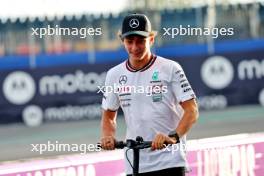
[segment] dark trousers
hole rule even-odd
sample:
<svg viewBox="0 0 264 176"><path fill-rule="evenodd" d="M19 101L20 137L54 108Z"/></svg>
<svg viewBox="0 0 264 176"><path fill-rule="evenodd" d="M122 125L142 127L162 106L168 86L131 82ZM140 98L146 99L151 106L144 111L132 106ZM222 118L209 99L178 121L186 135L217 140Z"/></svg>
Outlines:
<svg viewBox="0 0 264 176"><path fill-rule="evenodd" d="M176 167L174 168L170 168L156 171L143 173L137 174L140 176L185 176L185 168L183 167ZM126 175L129 176L133 176L131 175Z"/></svg>

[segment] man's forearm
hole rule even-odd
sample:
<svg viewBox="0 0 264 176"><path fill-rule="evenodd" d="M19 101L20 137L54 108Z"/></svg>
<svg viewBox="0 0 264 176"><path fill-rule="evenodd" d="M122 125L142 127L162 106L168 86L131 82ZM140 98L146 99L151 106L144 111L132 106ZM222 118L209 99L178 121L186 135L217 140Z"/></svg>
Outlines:
<svg viewBox="0 0 264 176"><path fill-rule="evenodd" d="M116 114L113 112L104 112L103 115L101 123L102 136L106 137L107 136L115 136L116 128Z"/></svg>
<svg viewBox="0 0 264 176"><path fill-rule="evenodd" d="M111 120L104 118L102 122L102 135L105 136L114 136L115 134L116 128L116 124L115 120Z"/></svg>
<svg viewBox="0 0 264 176"><path fill-rule="evenodd" d="M182 109L183 107L184 112L183 116L179 123L177 129L176 127L176 131L179 136L180 137L184 135L189 131L193 124L197 121L199 114L198 110L198 106L195 99L191 99L193 100L184 101L186 102L181 103Z"/></svg>
<svg viewBox="0 0 264 176"><path fill-rule="evenodd" d="M176 129L177 134L178 132L179 137L183 136L184 135L189 131L192 126L196 121L198 117L198 110L192 110L188 111L185 111L183 116Z"/></svg>

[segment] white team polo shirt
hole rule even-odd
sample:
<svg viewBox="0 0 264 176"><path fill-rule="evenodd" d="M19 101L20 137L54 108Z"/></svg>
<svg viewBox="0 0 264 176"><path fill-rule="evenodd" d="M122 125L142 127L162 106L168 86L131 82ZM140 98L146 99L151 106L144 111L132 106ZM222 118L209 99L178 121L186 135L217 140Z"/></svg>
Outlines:
<svg viewBox="0 0 264 176"><path fill-rule="evenodd" d="M110 69L107 73L105 84L106 87L102 104L102 109L116 111L121 106L123 111L127 127L126 134L126 139L136 139L137 136L142 136L145 141L152 141L157 133L161 133L168 134L170 131L175 130L183 114L183 110L179 104L181 102L195 98L195 95L188 81L182 68L177 62L163 58L159 56L152 56L152 58L146 66L138 71L130 67L128 60ZM152 171L175 167L186 167L186 159L185 150L169 151L169 149L152 151L149 149L144 149L140 151L139 173ZM181 147L183 150L186 143L186 137L182 136L180 144L173 146L175 150ZM127 174L132 174L132 169L125 156ZM133 154L132 150L128 150L128 157L131 163L133 163Z"/></svg>

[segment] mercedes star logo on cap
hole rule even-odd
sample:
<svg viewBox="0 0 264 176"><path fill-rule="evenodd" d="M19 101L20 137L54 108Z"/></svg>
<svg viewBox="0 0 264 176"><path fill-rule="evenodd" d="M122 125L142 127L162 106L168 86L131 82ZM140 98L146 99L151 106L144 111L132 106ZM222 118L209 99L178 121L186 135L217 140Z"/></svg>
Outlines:
<svg viewBox="0 0 264 176"><path fill-rule="evenodd" d="M133 28L137 28L139 25L139 21L136 19L131 19L129 23L130 27Z"/></svg>

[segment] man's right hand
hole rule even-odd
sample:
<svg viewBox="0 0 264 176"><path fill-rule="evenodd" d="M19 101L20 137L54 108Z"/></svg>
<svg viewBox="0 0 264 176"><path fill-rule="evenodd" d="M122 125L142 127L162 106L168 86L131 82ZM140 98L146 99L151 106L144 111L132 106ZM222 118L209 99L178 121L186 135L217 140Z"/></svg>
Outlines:
<svg viewBox="0 0 264 176"><path fill-rule="evenodd" d="M115 138L112 136L105 136L107 137L102 137L101 140L101 145L102 149L107 150L114 150L115 148Z"/></svg>

